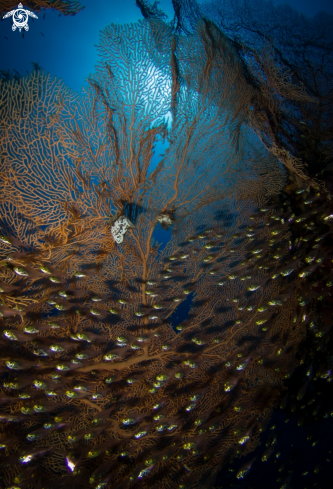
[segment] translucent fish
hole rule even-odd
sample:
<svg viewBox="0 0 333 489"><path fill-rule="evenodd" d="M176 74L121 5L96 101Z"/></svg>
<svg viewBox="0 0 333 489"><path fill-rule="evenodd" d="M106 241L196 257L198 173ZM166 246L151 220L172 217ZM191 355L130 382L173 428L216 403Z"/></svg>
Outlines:
<svg viewBox="0 0 333 489"><path fill-rule="evenodd" d="M135 310L134 315L138 317L142 317L148 314L148 312L143 310L139 310L137 311L136 312ZM157 309L160 307L154 307L154 305L152 306Z"/></svg>
<svg viewBox="0 0 333 489"><path fill-rule="evenodd" d="M110 307L109 312L111 312L111 314L115 314L116 315L120 313L121 312L117 309L115 308L111 308Z"/></svg>
<svg viewBox="0 0 333 489"><path fill-rule="evenodd" d="M227 392L229 392L235 388L239 381L239 377L235 376L231 376L224 384L224 390Z"/></svg>
<svg viewBox="0 0 333 489"><path fill-rule="evenodd" d="M51 282L56 283L61 283L61 280L58 278L54 276L50 276L49 279Z"/></svg>
<svg viewBox="0 0 333 489"><path fill-rule="evenodd" d="M239 479L243 479L249 472L253 464L256 459L256 457L250 461L241 466L241 467L235 476Z"/></svg>
<svg viewBox="0 0 333 489"><path fill-rule="evenodd" d="M249 291L254 291L258 290L261 286L260 284L252 284L254 285L250 285L247 289Z"/></svg>
<svg viewBox="0 0 333 489"><path fill-rule="evenodd" d="M3 336L7 339L12 341L25 342L30 341L31 339L31 337L27 335L20 331L6 329L4 330L3 331Z"/></svg>
<svg viewBox="0 0 333 489"><path fill-rule="evenodd" d="M299 277L304 278L308 276L314 272L317 269L318 265L310 265L310 266L303 268L303 269L298 275Z"/></svg>
<svg viewBox="0 0 333 489"><path fill-rule="evenodd" d="M103 356L103 360L108 361L116 360L120 358L119 355L116 354L112 352L108 353Z"/></svg>
<svg viewBox="0 0 333 489"><path fill-rule="evenodd" d="M5 244L10 245L12 244L12 240L8 237L3 235L0 235L0 241L4 243Z"/></svg>
<svg viewBox="0 0 333 489"><path fill-rule="evenodd" d="M19 457L19 461L21 464L25 464L30 462L36 458L36 457L41 456L48 452L48 451L52 450L53 447L49 447L47 448L37 448L26 452Z"/></svg>
<svg viewBox="0 0 333 489"><path fill-rule="evenodd" d="M14 267L14 269L13 269L16 274L22 276L27 276L25 277L29 276L29 272L25 269L22 267Z"/></svg>
<svg viewBox="0 0 333 489"><path fill-rule="evenodd" d="M41 271L46 274L50 274L50 275L52 274L51 270L47 267L46 266L42 266L38 269Z"/></svg>
<svg viewBox="0 0 333 489"><path fill-rule="evenodd" d="M263 454L261 460L264 462L268 461L268 460L271 456L273 452L275 447L273 446L271 446L267 448Z"/></svg>

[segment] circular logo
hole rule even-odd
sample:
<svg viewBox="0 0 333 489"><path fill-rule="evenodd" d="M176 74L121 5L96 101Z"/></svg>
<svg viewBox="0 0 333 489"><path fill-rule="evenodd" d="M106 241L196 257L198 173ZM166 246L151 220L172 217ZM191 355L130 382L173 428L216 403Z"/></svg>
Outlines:
<svg viewBox="0 0 333 489"><path fill-rule="evenodd" d="M17 28L21 29L24 28L28 21L28 16L27 12L23 9L17 9L14 11L13 18L13 22L16 27Z"/></svg>

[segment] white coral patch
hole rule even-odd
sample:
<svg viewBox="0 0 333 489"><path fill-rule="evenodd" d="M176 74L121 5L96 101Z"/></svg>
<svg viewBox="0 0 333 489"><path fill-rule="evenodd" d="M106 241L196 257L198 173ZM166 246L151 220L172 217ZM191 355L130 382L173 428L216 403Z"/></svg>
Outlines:
<svg viewBox="0 0 333 489"><path fill-rule="evenodd" d="M169 214L163 214L163 213L158 216L158 221L161 223L165 223L167 225L171 225L173 221L172 220Z"/></svg>
<svg viewBox="0 0 333 489"><path fill-rule="evenodd" d="M133 225L129 219L125 216L123 215L116 220L111 228L111 233L115 241L119 244L123 242L124 236L129 228L133 227Z"/></svg>

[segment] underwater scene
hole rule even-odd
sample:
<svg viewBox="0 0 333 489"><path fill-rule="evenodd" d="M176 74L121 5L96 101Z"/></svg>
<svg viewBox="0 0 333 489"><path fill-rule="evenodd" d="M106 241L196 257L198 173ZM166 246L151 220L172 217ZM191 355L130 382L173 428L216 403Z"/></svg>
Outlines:
<svg viewBox="0 0 333 489"><path fill-rule="evenodd" d="M0 489L333 489L333 6L328 2L279 3L262 0L99 0L80 3L75 0L0 0L0 425Z"/></svg>

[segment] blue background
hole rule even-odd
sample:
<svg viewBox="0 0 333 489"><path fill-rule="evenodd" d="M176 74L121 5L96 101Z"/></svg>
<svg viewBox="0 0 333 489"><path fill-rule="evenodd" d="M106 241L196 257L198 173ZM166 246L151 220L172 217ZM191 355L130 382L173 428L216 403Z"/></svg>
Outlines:
<svg viewBox="0 0 333 489"><path fill-rule="evenodd" d="M142 18L140 10L135 6L135 0L83 0L84 9L74 16L59 16L59 12L48 10L38 14L38 19L33 22L29 19L29 31L24 33L24 39L18 31L12 32L12 18L3 20L0 24L0 70L15 69L22 75L32 70L31 62L37 62L45 71L62 78L68 86L79 92L85 83L86 78L92 73L97 62L97 52L96 45L99 41L99 31L105 28L109 23L130 23ZM275 0L274 4L287 3L308 16L314 15L320 11L324 10L333 15L333 2L329 0L306 1L298 0L291 0L287 2L279 2ZM173 11L171 0L160 0L160 6L172 19Z"/></svg>

